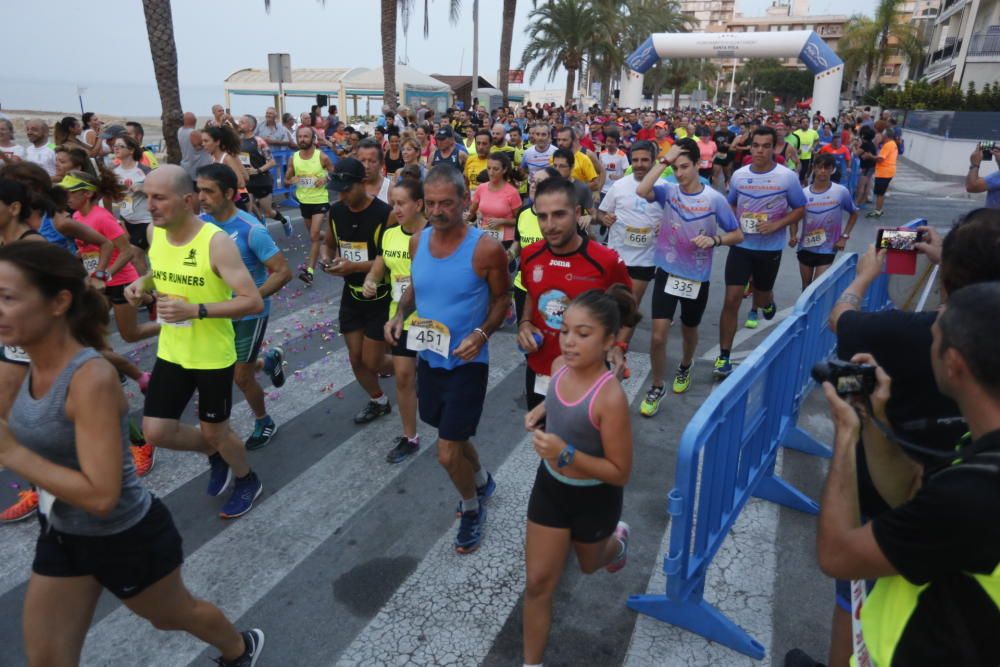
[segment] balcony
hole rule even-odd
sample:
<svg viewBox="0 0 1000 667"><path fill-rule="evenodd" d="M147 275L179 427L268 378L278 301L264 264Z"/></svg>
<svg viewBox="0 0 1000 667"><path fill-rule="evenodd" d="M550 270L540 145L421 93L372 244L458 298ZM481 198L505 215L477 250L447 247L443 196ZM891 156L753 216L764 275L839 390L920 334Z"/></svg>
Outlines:
<svg viewBox="0 0 1000 667"><path fill-rule="evenodd" d="M940 24L945 21L951 16L962 10L965 6L969 4L969 0L945 0L940 12L936 18L935 23Z"/></svg>
<svg viewBox="0 0 1000 667"><path fill-rule="evenodd" d="M968 51L966 55L970 57L977 56L1000 56L1000 33L991 32L989 33L977 33L972 35Z"/></svg>
<svg viewBox="0 0 1000 667"><path fill-rule="evenodd" d="M935 51L928 56L925 64L927 68L931 68L937 63L948 60L958 55L961 49L962 44L962 40L957 40L956 42L949 44L942 48Z"/></svg>

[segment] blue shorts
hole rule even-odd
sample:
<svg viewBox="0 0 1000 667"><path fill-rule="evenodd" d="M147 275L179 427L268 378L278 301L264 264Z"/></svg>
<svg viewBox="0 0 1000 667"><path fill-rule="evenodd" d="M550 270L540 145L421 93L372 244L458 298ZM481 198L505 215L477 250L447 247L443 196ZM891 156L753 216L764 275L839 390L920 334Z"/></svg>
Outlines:
<svg viewBox="0 0 1000 667"><path fill-rule="evenodd" d="M420 358L417 370L417 388L420 420L438 429L440 439L460 442L465 441L475 435L482 412L488 383L488 363L469 363L458 366L453 369L434 368Z"/></svg>

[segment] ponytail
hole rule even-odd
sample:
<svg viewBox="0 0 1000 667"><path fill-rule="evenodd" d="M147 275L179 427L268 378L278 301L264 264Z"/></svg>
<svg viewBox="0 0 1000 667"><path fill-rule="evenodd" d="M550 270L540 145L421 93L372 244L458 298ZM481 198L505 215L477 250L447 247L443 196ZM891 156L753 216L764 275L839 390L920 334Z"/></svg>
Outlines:
<svg viewBox="0 0 1000 667"><path fill-rule="evenodd" d="M599 321L609 335L616 335L622 326L631 328L636 326L641 319L637 304L630 290L622 284L615 283L605 291L594 289L583 293L576 297L570 305L584 307Z"/></svg>

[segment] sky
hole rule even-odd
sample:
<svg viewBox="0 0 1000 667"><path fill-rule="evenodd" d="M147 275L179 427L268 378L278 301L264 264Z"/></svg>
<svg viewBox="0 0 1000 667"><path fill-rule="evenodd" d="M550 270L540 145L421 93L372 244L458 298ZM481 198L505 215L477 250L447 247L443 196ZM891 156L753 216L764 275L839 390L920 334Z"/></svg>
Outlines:
<svg viewBox="0 0 1000 667"><path fill-rule="evenodd" d="M172 0L182 99L185 86L218 87L231 72L246 67L266 68L268 52L289 52L294 67L377 67L381 65L380 0L326 0L325 6L317 0L273 0L270 15L265 13L263 0ZM100 0L96 2L72 2L65 0L31 0L31 10L9 14L0 46L0 61L7 65L0 73L0 102L6 108L52 108L50 104L30 104L33 94L47 101L58 91L63 110L75 107L75 85L87 86L91 95L107 95L108 84L150 85L155 82L140 0ZM471 74L472 62L472 0L464 0L459 24L451 25L448 18L448 0L430 0L430 39L422 37L423 0L417 0L407 40L402 37L401 24L396 54L417 69L428 74ZM480 0L479 73L492 82L498 71L502 0ZM526 41L525 31L532 2L519 1L512 48L511 66L516 68ZM812 0L812 13L870 11L871 3L863 0ZM760 15L772 0L738 0L737 9L747 15ZM563 88L565 81L563 72L550 84L544 72L527 88ZM51 81L46 96L34 91ZM17 62L30 63L30 67L10 67ZM39 48L40 37L47 42L47 48Z"/></svg>

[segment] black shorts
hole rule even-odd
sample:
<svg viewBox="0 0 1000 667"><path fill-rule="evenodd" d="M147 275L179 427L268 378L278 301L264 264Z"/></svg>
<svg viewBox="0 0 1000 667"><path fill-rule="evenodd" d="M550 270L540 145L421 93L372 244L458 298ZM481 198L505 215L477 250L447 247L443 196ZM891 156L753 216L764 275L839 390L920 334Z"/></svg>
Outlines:
<svg viewBox="0 0 1000 667"><path fill-rule="evenodd" d="M513 296L516 314L518 322L519 324L523 315L527 294L525 290L515 287L513 289Z"/></svg>
<svg viewBox="0 0 1000 667"><path fill-rule="evenodd" d="M529 501L527 516L528 520L543 526L570 530L571 541L583 543L594 543L602 541L614 533L621 515L623 500L623 488L603 483L591 486L577 486L564 483L555 478L541 461L538 469Z"/></svg>
<svg viewBox="0 0 1000 667"><path fill-rule="evenodd" d="M124 296L124 290L128 285L123 283L115 286L106 286L104 290L104 294L108 301L113 305L124 305L128 303L127 299Z"/></svg>
<svg viewBox="0 0 1000 667"><path fill-rule="evenodd" d="M174 420L179 419L195 391L199 394L198 416L201 421L209 423L220 423L229 419L232 406L232 393L235 364L219 369L186 369L176 364L157 357L152 371L145 402L143 415L147 417Z"/></svg>
<svg viewBox="0 0 1000 667"><path fill-rule="evenodd" d="M417 356L417 352L407 348L408 330L404 328L397 344L392 346L391 351L391 355L395 357L404 357L413 358Z"/></svg>
<svg viewBox="0 0 1000 667"><path fill-rule="evenodd" d="M417 388L420 420L438 429L440 439L455 441L465 441L475 435L484 405L488 380L488 363L469 363L458 366L453 369L433 368L425 360L419 359L417 371Z"/></svg>
<svg viewBox="0 0 1000 667"><path fill-rule="evenodd" d="M148 235L147 231L150 223L134 223L123 220L131 245L139 248L147 252L149 248Z"/></svg>
<svg viewBox="0 0 1000 667"><path fill-rule="evenodd" d="M769 291L773 289L779 270L782 251L750 250L736 246L731 246L728 253L725 266L725 281L727 286L745 286L752 276L754 288L761 291Z"/></svg>
<svg viewBox="0 0 1000 667"><path fill-rule="evenodd" d="M273 191L273 185L269 183L270 184L256 186L252 185L248 185L248 192L256 199L261 199L270 196Z"/></svg>
<svg viewBox="0 0 1000 667"><path fill-rule="evenodd" d="M384 327L388 319L389 306L391 302L389 295L369 300L355 298L349 286L345 284L341 299L339 310L339 327L341 334L345 334L362 329L366 338L377 341L384 341Z"/></svg>
<svg viewBox="0 0 1000 667"><path fill-rule="evenodd" d="M330 203L314 204L300 203L299 206L301 214L304 220L308 222L313 215L325 214L329 211Z"/></svg>
<svg viewBox="0 0 1000 667"><path fill-rule="evenodd" d="M801 159L800 171L800 175L803 179L809 173L812 159Z"/></svg>
<svg viewBox="0 0 1000 667"><path fill-rule="evenodd" d="M250 200L249 192L242 192L244 193L239 193L234 201L235 206L239 209L245 212L248 212Z"/></svg>
<svg viewBox="0 0 1000 667"><path fill-rule="evenodd" d="M717 156L713 159L713 163L720 166L726 166L731 163L732 159L731 154L726 154L726 157L719 157Z"/></svg>
<svg viewBox="0 0 1000 667"><path fill-rule="evenodd" d="M692 299L682 298L666 293L665 289L667 282L668 273L657 267L653 289L652 304L652 320L664 319L673 321L677 305L680 304L682 324L687 327L694 328L699 326L706 308L709 289L709 281L702 282L697 296Z"/></svg>
<svg viewBox="0 0 1000 667"><path fill-rule="evenodd" d="M236 363L250 364L256 361L264 339L269 317L260 317L258 318L241 320L233 322L235 338Z"/></svg>
<svg viewBox="0 0 1000 667"><path fill-rule="evenodd" d="M874 182L874 195L884 195L887 191L892 178L875 177Z"/></svg>
<svg viewBox="0 0 1000 667"><path fill-rule="evenodd" d="M629 277L633 280L648 282L654 278L656 267L654 266L644 267L632 266L628 266L627 270Z"/></svg>
<svg viewBox="0 0 1000 667"><path fill-rule="evenodd" d="M699 169L699 173L700 177L705 178L711 181L714 172L713 168L709 167L704 169Z"/></svg>
<svg viewBox="0 0 1000 667"><path fill-rule="evenodd" d="M46 520L40 516L42 530L37 541L32 570L39 575L58 578L90 576L119 599L129 599L139 594L177 569L183 562L182 539L167 508L159 499L154 497L147 513L137 524L117 534L106 536L82 536L63 533L53 528L46 530Z"/></svg>
<svg viewBox="0 0 1000 667"><path fill-rule="evenodd" d="M836 257L835 253L820 253L807 250L798 250L797 255L798 261L803 265L809 267L817 267L831 265Z"/></svg>

